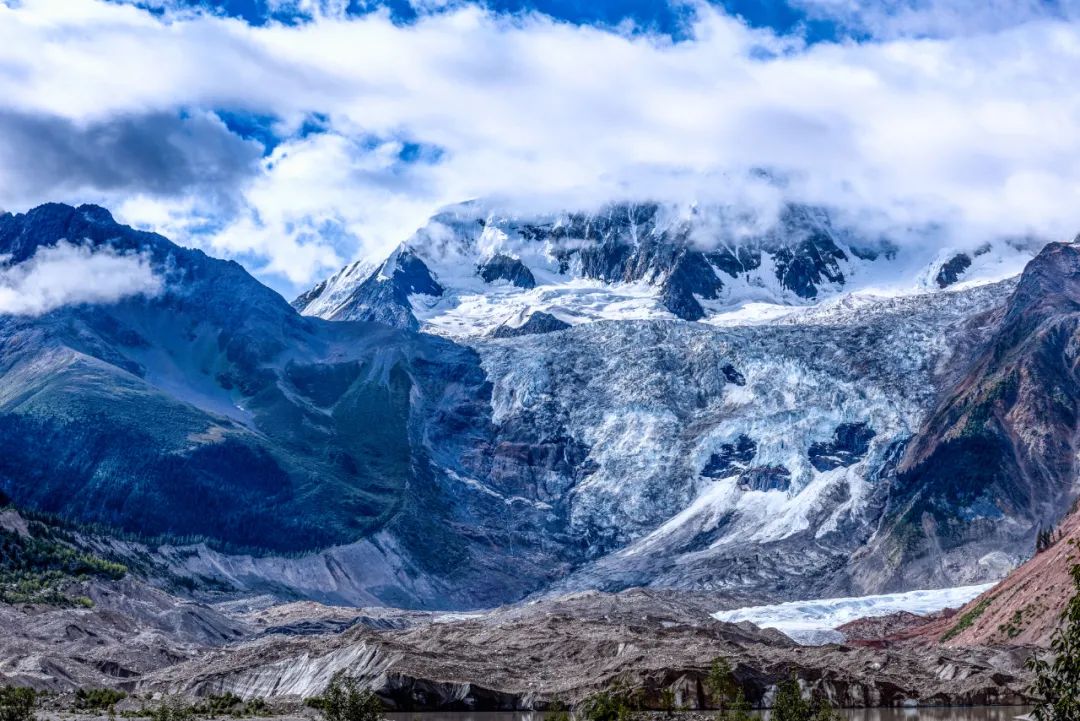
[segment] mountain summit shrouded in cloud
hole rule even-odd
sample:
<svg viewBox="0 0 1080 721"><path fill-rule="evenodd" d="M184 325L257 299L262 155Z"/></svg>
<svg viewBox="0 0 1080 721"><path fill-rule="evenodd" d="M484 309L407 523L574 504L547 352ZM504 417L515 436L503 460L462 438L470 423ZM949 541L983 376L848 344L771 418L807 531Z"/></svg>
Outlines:
<svg viewBox="0 0 1080 721"><path fill-rule="evenodd" d="M859 8L818 0L750 6L678 5L663 22L651 4L609 6L606 16L555 3L528 6L418 3L360 10L352 3L112 3L99 0L24 0L0 4L0 207L18 210L53 199L108 203L123 219L242 262L283 292L292 293L355 258L379 259L441 207L478 196L528 204L530 210L596 207L616 199L739 207L768 219L784 201L826 205L871 234L923 240L920 227L960 243L1005 236L1064 237L1080 225L1080 98L1074 80L1080 70L1080 29L1071 3L1002 3L892 2Z"/></svg>

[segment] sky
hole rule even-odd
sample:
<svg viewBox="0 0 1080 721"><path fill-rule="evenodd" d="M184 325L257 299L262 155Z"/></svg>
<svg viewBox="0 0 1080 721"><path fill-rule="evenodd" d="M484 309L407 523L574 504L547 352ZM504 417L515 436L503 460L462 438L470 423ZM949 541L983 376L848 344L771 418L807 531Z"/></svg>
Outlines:
<svg viewBox="0 0 1080 721"><path fill-rule="evenodd" d="M354 258L379 259L445 205L483 197L517 212L596 208L615 199L761 209L786 201L829 206L866 233L917 243L934 227L933 242L969 246L997 236L1073 237L1080 226L1080 0L884 0L750 0L651 2L644 0L492 0L485 4L454 0L0 0L0 209L18 213L45 201L101 203L120 220L243 263L254 275L290 298Z"/></svg>

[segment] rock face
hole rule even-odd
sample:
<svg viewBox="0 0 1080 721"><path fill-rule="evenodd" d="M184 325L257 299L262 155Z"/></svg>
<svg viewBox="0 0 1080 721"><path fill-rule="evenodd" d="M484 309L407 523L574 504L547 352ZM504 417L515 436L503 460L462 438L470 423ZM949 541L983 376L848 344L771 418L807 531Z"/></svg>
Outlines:
<svg viewBox="0 0 1080 721"><path fill-rule="evenodd" d="M818 470L823 472L837 468L850 466L862 459L868 451L871 441L876 434L866 423L843 423L837 427L831 440L811 444L808 453L812 465Z"/></svg>
<svg viewBox="0 0 1080 721"><path fill-rule="evenodd" d="M329 320L341 321L345 320L374 322L401 329L416 330L419 325L412 313L410 298L414 295L437 297L443 294L443 288L433 277L427 266L417 255L402 248L376 269L363 276L343 271L322 284L322 290L313 289L293 302L293 306L300 310L317 310L319 315ZM354 278L354 284L349 284L348 277Z"/></svg>
<svg viewBox="0 0 1080 721"><path fill-rule="evenodd" d="M778 682L797 673L806 686L844 706L900 705L917 701L932 704L970 704L1018 701L1026 680L1022 653L973 649L874 649L837 646L800 648L778 632L715 621L708 596L637 590L615 595L590 593L506 607L483 613L448 615L380 608L360 609L301 603L278 605L224 604L217 609L180 599L133 580L86 584L80 590L94 600L94 608L1 607L0 681L57 692L107 686L141 694L164 693L197 697L232 692L245 698L294 699L320 695L335 672L345 668L396 710L497 710L544 709L556 699L573 704L619 678L641 687L648 706L661 708L661 689L671 688L680 704L699 709L709 703L704 679L712 660L721 655L731 663L738 682L752 704L768 704Z"/></svg>
<svg viewBox="0 0 1080 721"><path fill-rule="evenodd" d="M231 618L207 606L177 598L136 580L130 579L113 583L89 582L79 585L78 594L92 600L93 608L17 607L0 603L0 622L5 630L0 639L0 683L27 686L46 691L70 691L78 688L131 687L147 674L200 657L210 649L223 647L252 637L252 628L241 619Z"/></svg>
<svg viewBox="0 0 1080 721"><path fill-rule="evenodd" d="M992 562L1003 548L1033 547L1037 530L1051 526L1070 505L1075 494L1078 403L1080 399L1080 381L1076 363L1080 326L1080 245L1055 243L1047 246L1027 267L1005 308L986 320L996 330L971 361L956 368L957 378L908 444L899 465L883 527L866 553L866 563L855 566L857 576L900 588L915 579L940 584L956 567Z"/></svg>
<svg viewBox="0 0 1080 721"><path fill-rule="evenodd" d="M490 335L494 338L508 338L528 335L549 333L569 328L572 326L550 314L537 311L530 315L524 323L518 326L502 325L496 328Z"/></svg>
<svg viewBox="0 0 1080 721"><path fill-rule="evenodd" d="M529 269L518 259L504 255L498 254L481 264L477 272L484 281L490 283L500 280L504 280L517 287L527 289L535 288L536 283L535 278Z"/></svg>
<svg viewBox="0 0 1080 721"><path fill-rule="evenodd" d="M702 470L702 475L711 478L724 478L745 470L756 454L757 444L746 435L741 434L731 443L722 444L717 452L713 453Z"/></svg>
<svg viewBox="0 0 1080 721"><path fill-rule="evenodd" d="M954 256L941 266L935 279L940 288L945 288L957 282L964 273L972 264L972 259L967 253L960 253Z"/></svg>
<svg viewBox="0 0 1080 721"><path fill-rule="evenodd" d="M640 688L647 707L663 707L663 690L674 692L680 705L702 709L710 703L705 677L713 658L725 657L749 701L768 706L779 681L797 675L805 687L841 706L1007 703L1019 701L1027 680L1023 649L931 648L915 642L800 647L778 631L716 620L716 594L636 589L617 594L589 592L533 600L484 612L451 613L331 606L312 602L274 603L268 595L221 601L221 589L203 580L197 592L218 600L213 606L177 596L193 586L161 570L170 563L167 550L142 548L81 530L61 534L72 551L128 561L130 571L120 581L102 577L66 580L65 595L85 597L86 606L0 605L0 682L62 693L81 688L112 687L143 695L163 693L195 697L233 693L246 698L293 701L321 694L335 672L345 669L396 710L498 710L543 709L556 700L573 704L618 680ZM0 527L11 533L28 534L28 524L16 511L0 511ZM35 521L32 533L49 538L58 531ZM174 591L151 586L145 579L154 578Z"/></svg>

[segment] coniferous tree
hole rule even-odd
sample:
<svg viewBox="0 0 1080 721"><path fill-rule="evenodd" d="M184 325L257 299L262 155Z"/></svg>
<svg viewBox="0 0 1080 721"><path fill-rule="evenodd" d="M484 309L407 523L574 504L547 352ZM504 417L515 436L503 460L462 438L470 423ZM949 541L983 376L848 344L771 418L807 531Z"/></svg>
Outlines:
<svg viewBox="0 0 1080 721"><path fill-rule="evenodd" d="M788 679L779 683L773 705L771 717L772 721L809 721L812 715L811 705L803 698L799 684L794 675Z"/></svg>
<svg viewBox="0 0 1080 721"><path fill-rule="evenodd" d="M1046 530L1040 529L1037 535L1036 548L1036 554L1041 553L1050 548L1054 542L1054 530L1052 527Z"/></svg>
<svg viewBox="0 0 1080 721"><path fill-rule="evenodd" d="M712 663L709 671L705 680L705 684L714 706L722 712L726 710L735 699L736 693L740 690L735 680L730 664L725 658L717 657Z"/></svg>
<svg viewBox="0 0 1080 721"><path fill-rule="evenodd" d="M778 685L772 711L772 721L842 721L840 714L832 707L828 701L820 697L812 701L804 699L797 679L794 675Z"/></svg>

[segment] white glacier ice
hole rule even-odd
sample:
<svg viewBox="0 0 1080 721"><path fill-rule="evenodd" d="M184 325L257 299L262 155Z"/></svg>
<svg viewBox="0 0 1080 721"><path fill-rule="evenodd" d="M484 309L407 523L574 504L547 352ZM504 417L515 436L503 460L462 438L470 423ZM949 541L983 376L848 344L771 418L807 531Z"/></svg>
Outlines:
<svg viewBox="0 0 1080 721"><path fill-rule="evenodd" d="M748 621L760 627L779 630L800 644L813 645L844 641L843 634L835 629L844 624L861 618L880 617L904 611L921 615L929 614L948 608L959 608L996 584L986 584L931 590L920 590L901 593L800 601L741 608L715 613L714 617L721 621L734 623Z"/></svg>

